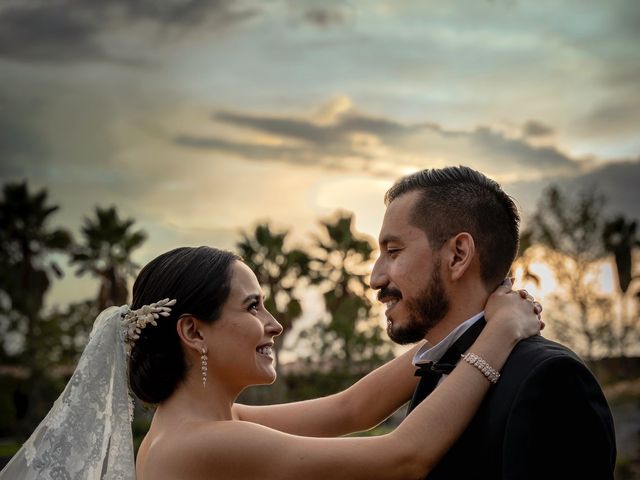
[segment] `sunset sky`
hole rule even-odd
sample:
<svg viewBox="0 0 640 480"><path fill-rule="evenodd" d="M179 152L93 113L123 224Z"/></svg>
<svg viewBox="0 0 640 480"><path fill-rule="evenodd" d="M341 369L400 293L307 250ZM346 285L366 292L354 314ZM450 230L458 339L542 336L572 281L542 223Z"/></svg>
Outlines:
<svg viewBox="0 0 640 480"><path fill-rule="evenodd" d="M609 210L640 218L640 3L636 0L523 1L519 0L403 1L234 1L21 0L2 2L0 9L0 173L1 181L26 179L32 187L47 187L52 202L61 205L51 224L77 229L96 206L116 205L122 216L136 218L136 225L149 233L149 240L133 257L140 264L175 246L204 244L232 248L242 230L248 230L259 220L270 220L275 227L293 229L295 241L302 241L322 217L340 208L356 212L356 228L376 237L384 213L383 194L397 177L418 169L463 164L479 169L500 182L518 201L525 216L534 210L539 193L551 181L569 189L598 188L609 198ZM50 304L81 300L94 294L96 284L68 276L53 287Z"/></svg>

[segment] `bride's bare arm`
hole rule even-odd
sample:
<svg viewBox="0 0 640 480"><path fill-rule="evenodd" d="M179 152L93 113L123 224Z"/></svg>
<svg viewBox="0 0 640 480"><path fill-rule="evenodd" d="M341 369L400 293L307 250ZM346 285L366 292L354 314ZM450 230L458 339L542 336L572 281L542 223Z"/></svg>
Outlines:
<svg viewBox="0 0 640 480"><path fill-rule="evenodd" d="M263 406L250 406L239 404L233 406L234 418L241 420L257 423L285 432L297 435L325 437L338 436L357 431L367 430L377 425L410 399L418 380L414 375L415 369L411 361L416 351L425 342L421 342L408 351L371 372L346 390L326 397L286 404Z"/></svg>
<svg viewBox="0 0 640 480"><path fill-rule="evenodd" d="M417 407L395 431L387 435L367 438L342 438L332 439L294 436L252 423L239 421L215 422L191 428L178 449L171 452L176 464L166 468L174 468L183 476L196 478L253 479L349 479L402 479L423 478L434 466L467 426L491 384L475 367L461 361L439 388ZM537 333L539 324L530 319L518 322L490 322L470 350L479 355L496 368L502 368L513 347L521 339Z"/></svg>
<svg viewBox="0 0 640 480"><path fill-rule="evenodd" d="M375 370L344 391L322 398L284 404L264 406L250 406L239 404L233 406L234 419L258 423L288 433L307 436L332 437L372 428L385 419L410 399L418 381L412 359L416 352L425 342L421 342L407 352ZM489 320L501 321L518 315L524 304L507 286L503 286L490 296L486 306L486 315ZM533 315L528 310L527 315Z"/></svg>

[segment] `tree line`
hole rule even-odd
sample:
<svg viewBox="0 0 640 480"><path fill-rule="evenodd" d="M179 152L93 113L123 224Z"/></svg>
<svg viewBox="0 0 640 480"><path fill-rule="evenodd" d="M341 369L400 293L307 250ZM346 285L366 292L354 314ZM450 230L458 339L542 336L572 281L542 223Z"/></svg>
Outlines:
<svg viewBox="0 0 640 480"><path fill-rule="evenodd" d="M132 259L132 255L147 239L146 233L135 228L135 220L122 218L115 207L96 207L93 214L84 219L79 238L75 238L67 228L52 226L52 220L59 207L51 203L46 188L33 193L26 182L4 184L0 204L0 364L13 373L0 380L9 383L0 396L0 405L10 414L0 415L0 437L4 428L29 431L39 420L72 370L87 340L94 319L103 308L127 303L129 284L140 267ZM242 233L235 249L255 272L266 296L266 306L283 326L285 333L276 339L276 356L294 323L303 314L300 293L309 286L321 292L326 312L298 338L296 349L302 349L304 368L289 375L291 387L282 379L269 394L269 401L282 401L294 396L318 395L317 391L307 391L299 377L311 370L330 374L327 389L337 389L352 381L354 373L371 370L392 356L392 347L383 337L383 330L367 284L367 276L374 258L375 246L373 239L354 231L352 214L338 213L330 220L321 221L321 233L304 249L287 247L288 231L274 231L268 223L259 224L250 232ZM63 308L45 309L45 297L53 282L65 274L57 259L66 259L78 276L92 276L100 281L95 297L72 303ZM276 362L276 369L282 370L281 362Z"/></svg>
<svg viewBox="0 0 640 480"><path fill-rule="evenodd" d="M127 304L129 285L139 268L131 256L147 239L147 233L136 228L134 219L122 218L115 207L97 207L84 219L78 239L66 228L51 225L59 207L50 201L47 190L32 191L26 182L4 184L0 208L0 357L2 392L0 396L0 432L30 431L60 391L86 343L94 318L104 307ZM302 293L311 288L321 293L325 312L295 338L293 349L301 355L300 368L283 372L281 362L276 363L280 379L269 392L246 394L254 401L283 401L323 395L343 387L392 356L392 346L383 334L378 307L368 286L368 276L377 251L373 239L355 231L351 214L342 212L320 222L320 231L303 249L289 246L287 230L276 231L266 222L240 234L235 250L255 272L266 294L266 307L283 326L284 334L276 339L276 356L296 322L303 316ZM576 196L567 195L552 186L546 191L521 236L521 248L515 265L523 270L525 279L540 282L532 266L541 259L554 273L558 288L545 304L545 318L556 335L589 359L596 355L625 355L639 343L638 308L640 292L634 271L639 243L636 233L637 222L619 216L610 218L605 215L605 199L592 190ZM51 309L45 308L45 297L54 281L63 277L59 262L65 259L78 276L89 276L99 280L95 297ZM617 276L617 293L613 296L599 292L595 270L611 257Z"/></svg>
<svg viewBox="0 0 640 480"><path fill-rule="evenodd" d="M523 267L524 278L539 283L540 279L531 269L532 263L542 261L551 269L557 286L553 294L546 298L545 316L556 337L570 346L589 361L599 357L625 357L635 349L636 355L640 337L639 321L640 287L638 268L638 258L640 242L637 232L637 220L607 213L606 198L595 189L587 189L570 194L552 185L542 193L536 210L522 234L519 255L515 265ZM601 287L603 266L612 267L613 294L605 293Z"/></svg>

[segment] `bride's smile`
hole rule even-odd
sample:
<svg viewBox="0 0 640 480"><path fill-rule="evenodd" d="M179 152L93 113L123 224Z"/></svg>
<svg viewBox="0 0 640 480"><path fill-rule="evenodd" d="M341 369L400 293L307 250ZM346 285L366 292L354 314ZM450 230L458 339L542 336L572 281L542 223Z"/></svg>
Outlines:
<svg viewBox="0 0 640 480"><path fill-rule="evenodd" d="M230 290L228 299L222 308L219 320L210 325L203 322L200 326L208 352L208 360L209 376L224 379L238 388L243 388L250 385L272 383L275 379L273 339L282 333L282 327L265 308L263 294L255 274L243 262L235 261L231 268Z"/></svg>

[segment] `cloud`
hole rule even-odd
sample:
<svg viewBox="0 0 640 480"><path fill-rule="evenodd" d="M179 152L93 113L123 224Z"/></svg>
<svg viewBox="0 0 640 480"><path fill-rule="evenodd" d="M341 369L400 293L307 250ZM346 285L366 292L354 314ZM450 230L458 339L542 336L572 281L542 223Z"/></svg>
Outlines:
<svg viewBox="0 0 640 480"><path fill-rule="evenodd" d="M174 25L195 26L212 20L218 25L240 22L254 15L257 11L246 7L237 9L233 6L242 3L229 0L189 0L166 2L159 2L152 0L135 1L119 0L108 0L124 9L124 20L135 21L154 21L162 25L169 26ZM96 4L105 4L104 0L94 0Z"/></svg>
<svg viewBox="0 0 640 480"><path fill-rule="evenodd" d="M590 189L595 188L602 191L608 199L608 209L612 214L621 213L640 220L640 188L640 159L636 159L608 164L578 177L566 180L565 184L572 188Z"/></svg>
<svg viewBox="0 0 640 480"><path fill-rule="evenodd" d="M104 57L105 53L94 37L97 29L92 19L84 18L76 13L70 8L66 9L53 5L42 5L34 7L11 7L0 11L0 55L12 58L32 60L48 60L53 61L74 58L95 58Z"/></svg>
<svg viewBox="0 0 640 480"><path fill-rule="evenodd" d="M417 132L423 128L435 128L431 124L411 125L406 125L388 119L360 114L353 109L345 109L336 113L332 123L324 123L299 117L284 117L269 115L255 115L231 112L218 112L213 115L213 119L220 122L250 129L260 132L283 137L323 147L339 144L348 144L350 134L362 133L371 134L383 138L399 137Z"/></svg>
<svg viewBox="0 0 640 480"><path fill-rule="evenodd" d="M356 9L349 1L337 0L305 0L303 3L296 0L285 0L288 15L297 23L309 25L318 29L327 30L348 25L352 23L356 16Z"/></svg>
<svg viewBox="0 0 640 480"><path fill-rule="evenodd" d="M40 107L40 103L37 99L29 101L17 98L11 98L8 94L0 92L0 178L18 178L27 176L27 164L41 164L42 159L48 155L49 147L31 121L34 116L38 114Z"/></svg>
<svg viewBox="0 0 640 480"><path fill-rule="evenodd" d="M231 0L189 0L166 2L157 2L150 0L129 1L125 0L62 0L40 1L32 0L15 3L0 10L0 56L16 60L53 62L60 61L104 60L137 64L141 61L110 52L104 36L112 30L143 25L181 30L191 29L204 24L221 28L241 22L253 16L257 10L244 7Z"/></svg>
<svg viewBox="0 0 640 480"><path fill-rule="evenodd" d="M585 131L590 131L597 135L607 134L611 136L616 134L621 135L628 133L637 132L637 127L640 122L640 100L636 91L625 94L618 92L615 98L611 98L603 102L598 102L578 123Z"/></svg>
<svg viewBox="0 0 640 480"><path fill-rule="evenodd" d="M323 28L328 28L337 25L341 25L347 22L348 18L344 10L316 7L305 10L304 19L311 24Z"/></svg>
<svg viewBox="0 0 640 480"><path fill-rule="evenodd" d="M555 147L545 146L535 146L530 144L522 138L509 138L504 134L489 127L482 126L466 136L471 144L471 151L475 151L480 156L493 162L508 163L512 166L519 166L544 170L549 174L555 174L559 170L567 172L579 169L576 160L563 153Z"/></svg>
<svg viewBox="0 0 640 480"><path fill-rule="evenodd" d="M523 137L533 138L542 137L546 137L554 134L555 130L551 127L540 122L535 120L528 120L524 125L522 129L522 133Z"/></svg>
<svg viewBox="0 0 640 480"><path fill-rule="evenodd" d="M591 191L595 190L603 194L607 198L606 209L610 215L623 214L628 217L640 220L640 191L637 187L640 183L640 159L608 163L571 177L557 178L546 178L541 180L509 183L505 184L505 190L515 197L521 209L530 214L535 210L540 195L548 185L555 184L564 191L576 193L582 191Z"/></svg>
<svg viewBox="0 0 640 480"><path fill-rule="evenodd" d="M35 188L49 188L53 197L68 198L75 196L83 200L66 202L60 216L64 219L77 219L95 202L112 202L116 199L138 197L138 191L130 186L142 181L118 168L117 159L123 149L114 135L105 135L105 126L116 123L109 107L112 99L97 95L95 89L85 90L75 87L64 88L45 81L33 80L30 88L10 81L0 95L0 178L1 182L26 180Z"/></svg>
<svg viewBox="0 0 640 480"><path fill-rule="evenodd" d="M303 155L303 149L292 147L280 147L262 144L254 144L235 142L213 137L207 138L203 138L185 135L179 135L173 140L176 145L198 149L207 150L212 150L235 154L245 158L256 159L269 159L284 160L292 156Z"/></svg>
<svg viewBox="0 0 640 480"><path fill-rule="evenodd" d="M261 116L230 112L218 112L213 115L214 120L229 124L252 129L258 131L301 141L320 146L327 145L333 142L342 141L340 132L332 126L319 125L307 120L299 118L290 118L270 116Z"/></svg>
<svg viewBox="0 0 640 480"><path fill-rule="evenodd" d="M247 159L260 160L268 159L296 164L339 165L344 169L350 163L338 160L350 159L352 167L360 170L364 166L375 171L386 171L388 167L402 165L421 168L454 164L468 164L487 172L505 176L551 176L577 173L583 168L579 161L552 145L537 145L529 142L529 137L538 137L552 133L554 128L532 121L526 123L521 136L510 136L494 127L479 126L472 130L457 130L444 127L429 121L411 123L401 122L391 118L371 115L358 110L342 98L339 108L333 108L335 101L320 109L322 120L307 116L286 116L266 114L261 115L234 111L217 111L212 116L214 122L238 128L233 141L220 138L189 135L178 135L172 139L175 145L231 153Z"/></svg>

